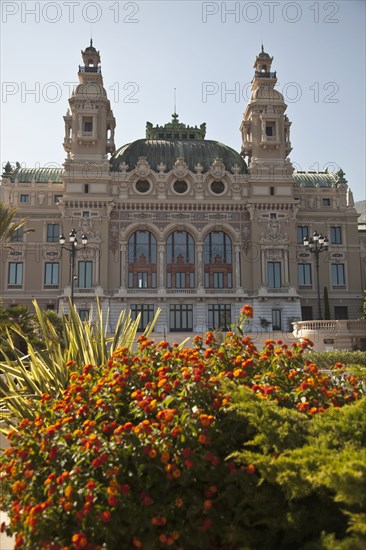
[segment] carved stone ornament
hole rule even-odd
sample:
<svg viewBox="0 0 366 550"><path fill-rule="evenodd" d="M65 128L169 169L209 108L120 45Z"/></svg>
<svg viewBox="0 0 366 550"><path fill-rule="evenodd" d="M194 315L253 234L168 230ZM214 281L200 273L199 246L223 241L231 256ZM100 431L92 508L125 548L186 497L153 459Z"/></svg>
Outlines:
<svg viewBox="0 0 366 550"><path fill-rule="evenodd" d="M203 165L202 167L201 163L197 163L199 164L195 165L194 169L197 174L201 174L203 170Z"/></svg>
<svg viewBox="0 0 366 550"><path fill-rule="evenodd" d="M234 173L232 174L238 175L240 172L240 168L238 164L236 162L233 167L232 166L231 171Z"/></svg>
<svg viewBox="0 0 366 550"><path fill-rule="evenodd" d="M126 173L129 167L125 162L121 162L123 163L120 163L119 168L122 173Z"/></svg>
<svg viewBox="0 0 366 550"><path fill-rule="evenodd" d="M286 241L288 237L287 233L282 233L281 230L281 224L277 221L272 220L274 221L269 221L267 224L267 229L265 232L261 233L260 240L263 241L272 241L270 242Z"/></svg>
<svg viewBox="0 0 366 550"><path fill-rule="evenodd" d="M166 169L166 165L162 162L161 161L159 165L157 165L157 169L160 174L163 174L164 173Z"/></svg>
<svg viewBox="0 0 366 550"><path fill-rule="evenodd" d="M175 175L179 178L184 178L188 171L188 166L183 157L178 157L174 165L174 166L173 170Z"/></svg>
<svg viewBox="0 0 366 550"><path fill-rule="evenodd" d="M140 177L146 177L148 174L150 170L150 166L148 162L144 156L140 156L136 164L136 170Z"/></svg>
<svg viewBox="0 0 366 550"><path fill-rule="evenodd" d="M211 167L210 172L216 179L218 179L222 178L225 172L225 166L220 158L216 158L213 162Z"/></svg>

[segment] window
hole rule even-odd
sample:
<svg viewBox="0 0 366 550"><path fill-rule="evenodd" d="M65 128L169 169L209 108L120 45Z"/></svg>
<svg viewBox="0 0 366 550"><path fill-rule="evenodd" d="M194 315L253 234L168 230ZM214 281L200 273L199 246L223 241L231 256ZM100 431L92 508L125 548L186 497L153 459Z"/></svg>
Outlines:
<svg viewBox="0 0 366 550"><path fill-rule="evenodd" d="M173 185L173 188L175 192L181 194L185 193L188 189L188 185L187 182L183 181L175 181Z"/></svg>
<svg viewBox="0 0 366 550"><path fill-rule="evenodd" d="M154 235L148 231L137 231L130 236L128 243L128 274L129 288L156 288L157 258L157 244Z"/></svg>
<svg viewBox="0 0 366 550"><path fill-rule="evenodd" d="M331 203L330 198L323 198L322 201L322 206L325 207L330 207L331 205Z"/></svg>
<svg viewBox="0 0 366 550"><path fill-rule="evenodd" d="M195 284L195 266L194 264L195 250L193 237L185 231L175 231L168 236L166 250L167 288L194 288ZM178 283L180 286L176 287Z"/></svg>
<svg viewBox="0 0 366 550"><path fill-rule="evenodd" d="M83 211L82 213L82 217L85 218L89 218L90 216L90 212L88 211Z"/></svg>
<svg viewBox="0 0 366 550"><path fill-rule="evenodd" d="M334 306L334 318L337 320L342 320L348 319L348 310L347 306Z"/></svg>
<svg viewBox="0 0 366 550"><path fill-rule="evenodd" d="M303 239L309 235L309 230L308 226L297 226L297 243L299 244L303 244Z"/></svg>
<svg viewBox="0 0 366 550"><path fill-rule="evenodd" d="M226 233L219 231L212 231L206 237L204 243L204 261L205 283L205 288L232 288L232 242L230 238Z"/></svg>
<svg viewBox="0 0 366 550"><path fill-rule="evenodd" d="M29 201L29 194L21 194L20 197L20 203L28 203Z"/></svg>
<svg viewBox="0 0 366 550"><path fill-rule="evenodd" d="M59 240L59 224L47 224L47 242L58 242Z"/></svg>
<svg viewBox="0 0 366 550"><path fill-rule="evenodd" d="M88 321L89 317L89 309L78 309L78 313L81 321Z"/></svg>
<svg viewBox="0 0 366 550"><path fill-rule="evenodd" d="M332 226L331 228L330 235L330 240L332 244L342 244L342 234L341 227L336 226Z"/></svg>
<svg viewBox="0 0 366 550"><path fill-rule="evenodd" d="M271 137L273 136L273 126L269 124L267 124L266 127L266 136Z"/></svg>
<svg viewBox="0 0 366 550"><path fill-rule="evenodd" d="M91 288L93 283L93 261L79 261L78 266L78 288Z"/></svg>
<svg viewBox="0 0 366 550"><path fill-rule="evenodd" d="M57 262L46 262L45 264L44 279L44 283L45 287L58 287L59 281L59 263Z"/></svg>
<svg viewBox="0 0 366 550"><path fill-rule="evenodd" d="M193 331L193 306L190 304L174 304L170 306L170 330L174 332L183 331Z"/></svg>
<svg viewBox="0 0 366 550"><path fill-rule="evenodd" d="M140 314L140 319L138 327L138 331L141 332L145 330L148 324L152 322L154 317L154 305L146 304L137 304L135 305L131 305L131 315L133 320L136 320L138 315Z"/></svg>
<svg viewBox="0 0 366 550"><path fill-rule="evenodd" d="M23 283L23 263L21 262L11 262L9 263L8 272L8 285L21 287Z"/></svg>
<svg viewBox="0 0 366 550"><path fill-rule="evenodd" d="M11 236L11 242L23 242L23 238L24 232L23 227L16 229L12 235Z"/></svg>
<svg viewBox="0 0 366 550"><path fill-rule="evenodd" d="M216 194L222 194L225 190L225 184L221 181L215 181L211 183L211 191Z"/></svg>
<svg viewBox="0 0 366 550"><path fill-rule="evenodd" d="M223 304L209 304L208 309L208 325L210 329L214 329L229 330L231 323L231 305Z"/></svg>
<svg viewBox="0 0 366 550"><path fill-rule="evenodd" d="M305 263L299 263L298 266L298 282L299 286L311 286L312 284L312 279L311 264Z"/></svg>
<svg viewBox="0 0 366 550"><path fill-rule="evenodd" d="M281 263L279 262L269 262L267 263L267 267L268 287L271 288L281 288Z"/></svg>
<svg viewBox="0 0 366 550"><path fill-rule="evenodd" d="M345 285L345 268L344 264L331 264L331 269L332 283L333 287L344 287Z"/></svg>
<svg viewBox="0 0 366 550"><path fill-rule="evenodd" d="M275 193L275 189L272 185L270 188L270 194L272 197Z"/></svg>
<svg viewBox="0 0 366 550"><path fill-rule="evenodd" d="M147 193L150 189L150 183L146 180L138 180L135 186L137 191L140 193Z"/></svg>
<svg viewBox="0 0 366 550"><path fill-rule="evenodd" d="M83 118L83 132L87 133L91 133L93 130L93 121L91 117L87 117Z"/></svg>
<svg viewBox="0 0 366 550"><path fill-rule="evenodd" d="M313 319L313 315L312 306L302 306L301 309L302 320L304 321L307 320L311 320Z"/></svg>
<svg viewBox="0 0 366 550"><path fill-rule="evenodd" d="M281 311L280 309L273 309L272 312L272 329L275 330L282 330L282 326Z"/></svg>
<svg viewBox="0 0 366 550"><path fill-rule="evenodd" d="M56 204L60 202L61 202L62 198L62 195L54 195L54 203Z"/></svg>
<svg viewBox="0 0 366 550"><path fill-rule="evenodd" d="M85 194L89 193L89 184L84 184L84 193L87 193Z"/></svg>

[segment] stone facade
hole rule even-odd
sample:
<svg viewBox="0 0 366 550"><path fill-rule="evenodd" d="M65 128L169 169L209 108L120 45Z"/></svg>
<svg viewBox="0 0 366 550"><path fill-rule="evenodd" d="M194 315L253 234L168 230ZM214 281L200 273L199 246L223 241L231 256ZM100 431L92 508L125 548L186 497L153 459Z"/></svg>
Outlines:
<svg viewBox="0 0 366 550"><path fill-rule="evenodd" d="M302 238L316 231L329 237L329 251L320 255L319 282L324 316L323 291L328 288L331 318L355 318L359 317L365 277L357 228L357 216L351 192L343 173L295 172L288 156L291 150L290 126L283 97L275 88L277 78L272 69L272 58L262 50L255 60L251 96L241 123L242 145L241 154L220 143L205 139L206 125L189 126L180 122L175 112L170 122L162 126L147 123L146 137L115 151L114 138L115 120L103 83L99 54L92 44L82 52L83 65L79 66L79 82L70 99L65 121L64 147L67 156L62 169L28 169L8 165L3 173L0 200L17 208L20 216L27 216L34 232L16 236L11 249L2 249L1 290L5 305L30 303L34 297L44 306L67 311L70 294L81 314L87 316L97 294L105 311L109 308L111 331L122 308L131 309L133 315L141 314L141 329L152 318L157 308L161 308L157 332L203 332L209 328L228 328L245 302L254 306L253 330L267 323L275 330L291 330L291 322L316 318L318 309L315 257L303 247ZM69 248L68 235L74 227L77 235L74 274L71 269L72 252L60 249L59 236L64 233ZM81 246L81 235L88 237L87 248Z"/></svg>

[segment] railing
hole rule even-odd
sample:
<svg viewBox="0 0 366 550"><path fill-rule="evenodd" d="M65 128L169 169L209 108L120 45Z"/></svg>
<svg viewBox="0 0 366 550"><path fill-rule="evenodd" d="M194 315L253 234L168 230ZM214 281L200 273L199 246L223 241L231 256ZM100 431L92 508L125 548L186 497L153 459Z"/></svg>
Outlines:
<svg viewBox="0 0 366 550"><path fill-rule="evenodd" d="M195 289L166 289L166 293L169 294L194 294L198 291Z"/></svg>
<svg viewBox="0 0 366 550"><path fill-rule="evenodd" d="M323 351L331 346L331 349L351 349L358 348L366 337L366 320L354 320L318 320L300 321L293 323L293 333L296 338L308 338L315 342L315 351Z"/></svg>

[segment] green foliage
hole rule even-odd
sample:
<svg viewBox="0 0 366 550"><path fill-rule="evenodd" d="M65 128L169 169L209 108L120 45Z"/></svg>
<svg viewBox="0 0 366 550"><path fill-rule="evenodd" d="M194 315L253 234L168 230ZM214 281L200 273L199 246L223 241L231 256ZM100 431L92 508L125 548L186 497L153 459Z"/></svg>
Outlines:
<svg viewBox="0 0 366 550"><path fill-rule="evenodd" d="M257 489L268 495L268 488L281 494L282 502L275 515L280 522L287 520L289 524L286 529L286 548L319 548L362 549L366 543L366 494L364 489L366 485L366 398L340 409L331 409L309 421L296 411L286 411L268 403L257 404L257 411L253 414L252 396L246 390L239 390L232 395L234 411L250 422L250 426L256 430L255 436L245 444L245 450L234 453L233 458L244 464L251 462L255 464L261 478L261 484ZM305 536L298 537L302 530Z"/></svg>
<svg viewBox="0 0 366 550"><path fill-rule="evenodd" d="M4 360L5 356L16 359L12 349L14 346L23 355L27 353L27 341L36 346L41 344L39 337L38 324L35 315L31 312L27 306L20 305L4 308L0 303L0 360ZM25 340L22 334L27 335Z"/></svg>

